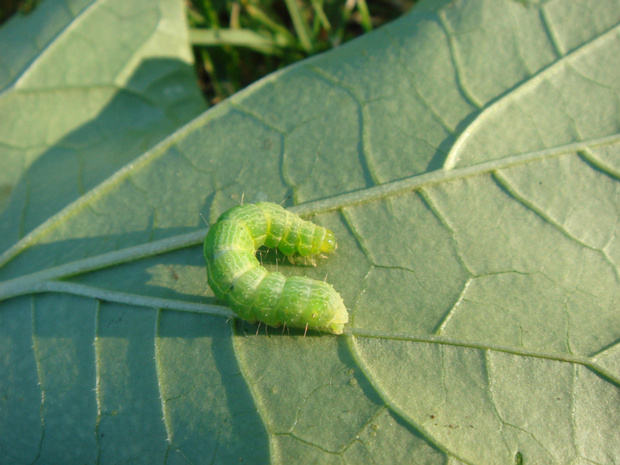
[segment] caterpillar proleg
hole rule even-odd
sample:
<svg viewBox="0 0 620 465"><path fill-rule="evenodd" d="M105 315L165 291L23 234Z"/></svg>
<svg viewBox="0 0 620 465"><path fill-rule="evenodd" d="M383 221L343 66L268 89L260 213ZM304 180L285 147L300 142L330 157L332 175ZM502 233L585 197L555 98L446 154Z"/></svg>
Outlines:
<svg viewBox="0 0 620 465"><path fill-rule="evenodd" d="M214 225L209 229L204 242L204 254L206 262L208 283L216 297L226 302L242 319L252 322L258 321L270 326L284 326L325 330L341 335L344 326L348 321L348 314L341 297L330 284L305 277L287 277L277 272L269 272L259 264L255 254L258 248L264 245L270 248L277 248L287 256L297 255L310 258L322 253L332 253L336 248L336 239L331 231L305 220L274 203L262 202L234 207L222 214Z"/></svg>

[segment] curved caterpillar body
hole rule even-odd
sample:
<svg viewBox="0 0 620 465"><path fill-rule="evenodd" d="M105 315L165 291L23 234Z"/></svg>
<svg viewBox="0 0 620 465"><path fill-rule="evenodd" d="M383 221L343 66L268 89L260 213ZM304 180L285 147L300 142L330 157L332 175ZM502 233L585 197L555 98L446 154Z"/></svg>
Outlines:
<svg viewBox="0 0 620 465"><path fill-rule="evenodd" d="M208 283L217 298L223 300L243 319L252 322L259 321L271 326L285 326L327 330L340 335L349 317L341 297L330 284L305 277L287 277L277 272L269 272L259 264L255 254L258 248L264 245L270 248L277 248L287 256L298 255L311 258L317 254L333 252L337 247L333 232L305 220L274 203L261 202L234 207L221 215L215 224L209 229L204 242L204 254L207 266Z"/></svg>

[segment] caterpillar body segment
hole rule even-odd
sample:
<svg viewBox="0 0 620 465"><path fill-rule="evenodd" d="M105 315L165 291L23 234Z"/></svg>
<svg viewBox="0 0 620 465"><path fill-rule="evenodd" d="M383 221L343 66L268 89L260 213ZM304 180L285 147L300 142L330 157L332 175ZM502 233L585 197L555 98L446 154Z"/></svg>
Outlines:
<svg viewBox="0 0 620 465"><path fill-rule="evenodd" d="M267 271L258 261L255 254L258 248L264 245L271 248L277 248L287 256L299 255L311 259L318 254L333 252L336 248L336 241L332 232L311 222L303 220L298 216L273 203L263 202L235 207L222 214L218 220L209 230L204 242L204 253L207 266L208 283L217 298L223 300L243 319L252 322L259 321L270 326L286 325L291 327L310 328L330 331L335 334L342 334L344 325L348 322L348 315L343 300L330 284L305 277L286 277L280 273Z"/></svg>

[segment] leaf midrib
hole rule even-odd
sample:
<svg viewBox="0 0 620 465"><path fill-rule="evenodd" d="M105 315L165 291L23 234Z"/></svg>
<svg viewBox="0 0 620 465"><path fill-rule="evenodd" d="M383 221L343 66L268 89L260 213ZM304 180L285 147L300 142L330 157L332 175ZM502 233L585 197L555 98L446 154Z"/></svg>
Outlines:
<svg viewBox="0 0 620 465"><path fill-rule="evenodd" d="M620 142L620 134L615 134L610 136L507 157L462 168L447 170L439 170L328 198L309 202L292 207L288 210L306 217L413 191L425 187L468 177L473 177L524 164L578 152L595 147ZM45 282L62 279L84 273L196 245L203 241L206 229L192 232L91 257L33 273L0 283L0 301L20 295L36 292ZM44 223L4 253L0 258L0 266L3 266L32 242L37 231L50 228L67 217L78 212L75 210L88 204L83 198L94 199L107 190L104 185L109 185L106 181ZM139 163L133 163L122 169L123 174L132 169ZM42 235L45 231L40 231L37 235Z"/></svg>

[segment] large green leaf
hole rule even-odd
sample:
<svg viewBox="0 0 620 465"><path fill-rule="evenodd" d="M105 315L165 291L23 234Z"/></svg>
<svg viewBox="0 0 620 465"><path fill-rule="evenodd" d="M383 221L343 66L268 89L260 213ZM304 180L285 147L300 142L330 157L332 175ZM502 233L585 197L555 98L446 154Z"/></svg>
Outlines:
<svg viewBox="0 0 620 465"><path fill-rule="evenodd" d="M611 0L527 2L470 0L423 3L406 17L352 43L277 73L203 114L86 193L62 194L67 206L53 216L58 201L42 194L65 190L75 172L101 177L99 166L83 168L53 156L62 141L50 142L44 172L27 169L19 182L42 191L14 190L2 218L6 244L0 263L0 447L5 462L285 463L620 464L620 184L620 3ZM351 323L343 336L258 329L232 319L207 288L200 244L205 232L201 215L210 223L244 196L245 201L273 200L334 230L340 242L337 253L313 269L266 261L288 275L303 274L333 283L350 309ZM28 143L29 127L3 115L1 131ZM89 144L87 127L99 124L105 110L62 138ZM93 5L119 17L136 19L104 1ZM2 164L28 156L2 150ZM46 120L46 103L33 120ZM137 114L131 122L148 121L148 115Z"/></svg>
<svg viewBox="0 0 620 465"><path fill-rule="evenodd" d="M0 250L7 248L59 210L95 186L178 127L205 109L195 83L182 5L173 1L74 0L69 2L46 0L28 17L17 16L0 30L0 145L2 168L0 172L0 211L7 210L0 223Z"/></svg>

